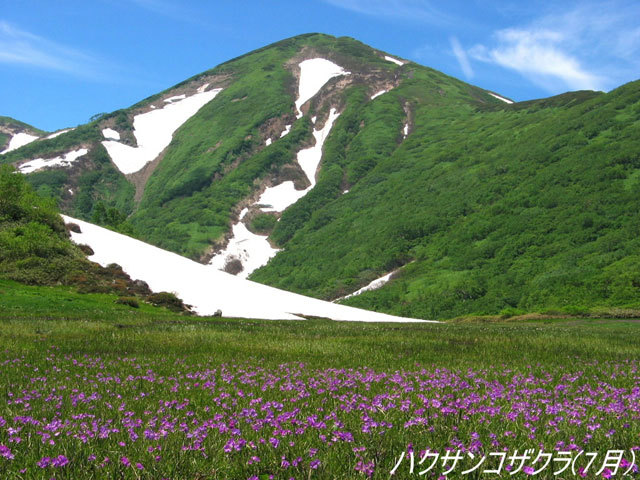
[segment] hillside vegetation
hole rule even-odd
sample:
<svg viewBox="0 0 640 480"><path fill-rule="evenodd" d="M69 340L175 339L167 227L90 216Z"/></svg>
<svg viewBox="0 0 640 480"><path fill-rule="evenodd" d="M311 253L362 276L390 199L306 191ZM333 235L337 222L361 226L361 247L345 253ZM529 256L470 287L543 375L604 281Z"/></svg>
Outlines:
<svg viewBox="0 0 640 480"><path fill-rule="evenodd" d="M149 242L193 258L198 258L208 249L213 241L222 238L229 229L238 204L257 190L257 183L270 175L277 175L282 165L294 163L296 151L311 137L311 113L296 122L293 112L298 82L284 65L304 48L317 55L332 58L347 70L362 71L373 66L390 72L393 66L373 54L373 50L352 39L337 39L323 35L307 35L286 40L230 61L199 76L218 75L231 77L233 82L177 131L171 146L149 180L138 209L130 219L140 236ZM264 125L274 118L293 125L290 133L265 148Z"/></svg>
<svg viewBox="0 0 640 480"><path fill-rule="evenodd" d="M0 170L0 242L0 272L9 278L27 283L36 284L68 283L73 275L80 273L87 263L81 251L69 241L65 228L54 201L37 195L21 174L14 174L12 167L2 166Z"/></svg>
<svg viewBox="0 0 640 480"><path fill-rule="evenodd" d="M81 311L89 315L108 312L119 313L118 309L103 302L114 303L138 309L143 301L178 312L190 312L180 299L167 292L152 293L144 282L132 280L119 265L112 264L104 268L85 257L93 253L89 246L72 244L67 229L80 228L76 225L65 226L54 200L39 196L21 174L15 172L11 166L0 165L0 253L0 285L7 284L12 292L11 297L20 297L27 303L23 306L19 300L12 304L14 309L31 309L41 307L48 310L67 306L66 315L70 314L77 306L67 304L61 298L73 292L102 295L78 302L82 306ZM4 312L12 308L7 296L1 292L0 303ZM23 295L25 285L32 285L31 294ZM154 309L148 305L143 308L153 313ZM48 287L60 287L53 291Z"/></svg>
<svg viewBox="0 0 640 480"><path fill-rule="evenodd" d="M391 155L383 155L347 195L317 201L308 221L288 241L287 236L279 237L286 249L267 266L254 274L253 279L295 291L324 298L337 298L404 264L396 278L382 289L349 299L348 304L409 316L437 318L461 315L558 309L577 311L603 306L640 306L640 220L636 212L640 199L640 82L628 84L610 93L577 92L537 102L470 108L414 87L409 82L381 98L412 96L415 102L413 132ZM275 233L286 228L287 211ZM332 147L339 140L336 134L330 138ZM353 162L373 157L357 155Z"/></svg>

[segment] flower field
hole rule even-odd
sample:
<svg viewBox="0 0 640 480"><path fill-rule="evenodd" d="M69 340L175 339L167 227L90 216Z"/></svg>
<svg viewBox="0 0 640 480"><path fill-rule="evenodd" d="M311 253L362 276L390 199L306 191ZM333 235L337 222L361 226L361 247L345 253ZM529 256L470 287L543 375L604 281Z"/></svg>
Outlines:
<svg viewBox="0 0 640 480"><path fill-rule="evenodd" d="M244 479L563 478L636 478L640 454L640 334L634 321L557 320L517 324L369 325L328 322L268 322L188 319L177 315L134 314L119 306L93 312L88 320L81 310L38 314L36 298L32 313L12 309L12 299L8 299L0 319L0 479ZM73 304L78 299L71 297L59 301Z"/></svg>
<svg viewBox="0 0 640 480"><path fill-rule="evenodd" d="M527 367L523 369L499 368L452 370L441 368L420 368L396 370L310 368L299 362L266 368L255 362L234 365L192 364L170 358L153 362L129 356L107 360L99 357L60 355L54 345L38 366L22 358L7 358L0 364L4 372L11 371L12 380L7 384L0 417L0 472L3 478L77 478L80 472L90 478L386 478L408 448L416 455L449 449L474 454L507 450L588 451L627 450L629 463L631 449L640 450L640 375L638 362L577 364L574 368ZM436 477L444 470L438 461L430 473ZM408 465L397 469L398 479L409 473ZM460 460L457 473L466 469Z"/></svg>

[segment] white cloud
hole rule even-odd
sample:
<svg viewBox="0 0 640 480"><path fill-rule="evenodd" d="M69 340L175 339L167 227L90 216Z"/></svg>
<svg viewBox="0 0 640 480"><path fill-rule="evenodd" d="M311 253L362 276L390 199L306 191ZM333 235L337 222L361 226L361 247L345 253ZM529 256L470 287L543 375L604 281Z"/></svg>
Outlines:
<svg viewBox="0 0 640 480"><path fill-rule="evenodd" d="M519 26L496 31L491 42L477 45L468 52L472 58L504 67L518 72L531 81L541 86L552 93L558 93L567 89L608 90L628 81L636 79L640 70L640 30L636 21L640 16L640 4L623 0L612 0L606 4L593 2L577 4L574 8L557 8L523 26Z"/></svg>
<svg viewBox="0 0 640 480"><path fill-rule="evenodd" d="M605 80L599 76L586 70L577 58L564 51L562 47L563 35L555 31L543 30L507 29L496 32L497 45L489 49L483 46L476 46L469 53L476 59L497 64L503 67L515 70L551 91L558 90L557 80L561 81L565 87L576 90L586 89L591 90L600 90L604 89Z"/></svg>
<svg viewBox="0 0 640 480"><path fill-rule="evenodd" d="M18 28L4 21L0 21L0 63L22 65L57 71L84 77L98 77L102 75L103 65L92 56L73 48L62 45Z"/></svg>
<svg viewBox="0 0 640 480"><path fill-rule="evenodd" d="M467 79L473 78L474 72L471 66L467 55L465 51L462 47L458 39L453 35L450 39L450 44L452 48L453 53L458 61L460 67L464 74Z"/></svg>
<svg viewBox="0 0 640 480"><path fill-rule="evenodd" d="M323 0L331 5L362 14L384 18L392 18L441 25L451 24L455 22L455 18L435 7L428 0Z"/></svg>

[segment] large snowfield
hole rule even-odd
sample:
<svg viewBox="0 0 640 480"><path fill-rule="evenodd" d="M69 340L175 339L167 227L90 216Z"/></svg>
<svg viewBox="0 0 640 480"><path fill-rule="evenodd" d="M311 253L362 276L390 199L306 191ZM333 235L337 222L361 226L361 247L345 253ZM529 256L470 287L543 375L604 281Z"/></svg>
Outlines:
<svg viewBox="0 0 640 480"><path fill-rule="evenodd" d="M163 107L135 116L133 121L134 133L137 143L137 147L133 147L114 140L106 140L102 142L113 162L122 173L129 174L137 172L150 162L157 158L164 149L169 145L176 130L218 94L223 89L214 89L194 94L189 97L175 96L167 99L167 104Z"/></svg>
<svg viewBox="0 0 640 480"><path fill-rule="evenodd" d="M89 245L95 253L88 258L104 266L117 262L132 278L146 281L152 290L174 292L200 315L211 315L219 309L225 317L236 317L262 319L283 319L290 320L301 319L305 316L320 317L343 321L384 322L419 322L423 320L398 317L336 304L288 292L233 276L208 265L204 265L129 237L68 216L63 216L65 222L78 224L82 233L71 232L73 242Z"/></svg>

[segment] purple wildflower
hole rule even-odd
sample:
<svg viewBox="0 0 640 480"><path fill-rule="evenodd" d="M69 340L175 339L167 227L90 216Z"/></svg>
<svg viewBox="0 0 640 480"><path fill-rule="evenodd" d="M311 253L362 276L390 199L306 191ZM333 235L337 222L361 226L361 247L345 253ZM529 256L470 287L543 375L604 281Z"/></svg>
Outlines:
<svg viewBox="0 0 640 480"><path fill-rule="evenodd" d="M5 446L0 444L0 457L3 457L9 460L13 460L15 456L12 453L11 449Z"/></svg>
<svg viewBox="0 0 640 480"><path fill-rule="evenodd" d="M63 467L69 464L69 461L67 457L63 455L59 455L59 456L52 459L51 462L52 466L59 468Z"/></svg>

